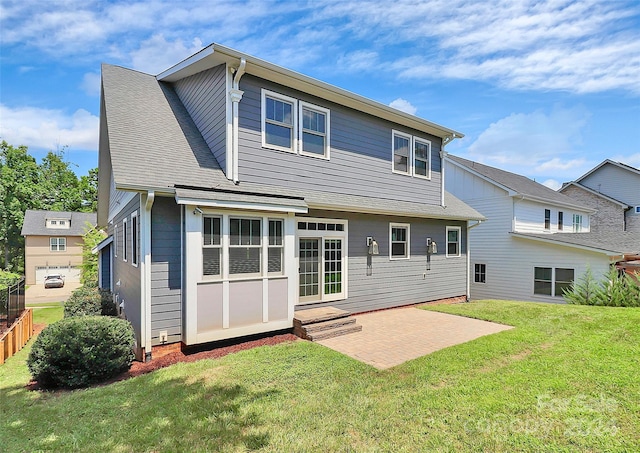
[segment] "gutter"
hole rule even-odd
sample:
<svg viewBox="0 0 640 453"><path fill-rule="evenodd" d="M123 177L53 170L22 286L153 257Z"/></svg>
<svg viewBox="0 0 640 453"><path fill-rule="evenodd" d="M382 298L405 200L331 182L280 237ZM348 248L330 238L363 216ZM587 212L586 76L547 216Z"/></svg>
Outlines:
<svg viewBox="0 0 640 453"><path fill-rule="evenodd" d="M144 343L143 345L145 352L144 362L148 361L152 359L151 354L152 333L151 322L151 211L155 198L155 191L150 191L142 196L141 208L142 210L140 217L142 220L140 240L140 264L142 303L143 308L142 321L144 328Z"/></svg>
<svg viewBox="0 0 640 453"><path fill-rule="evenodd" d="M241 57L239 67L237 69L231 68L231 70L234 74L231 91L230 89L229 94L232 104L232 146L231 167L232 179L236 186L239 182L238 172L239 174L239 143L239 122L238 118L239 114L239 103L243 96L244 92L239 89L239 83L242 76L244 75L246 66L246 59Z"/></svg>
<svg viewBox="0 0 640 453"><path fill-rule="evenodd" d="M470 288L471 270L470 247L470 230L480 225L484 220L479 220L474 224L467 224L466 245L466 251L467 271L466 294L466 301L470 302L471 298L470 297Z"/></svg>

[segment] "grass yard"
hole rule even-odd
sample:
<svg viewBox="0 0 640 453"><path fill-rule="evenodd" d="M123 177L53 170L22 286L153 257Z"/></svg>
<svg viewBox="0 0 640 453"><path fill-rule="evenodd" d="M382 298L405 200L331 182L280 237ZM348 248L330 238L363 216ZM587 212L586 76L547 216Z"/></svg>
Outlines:
<svg viewBox="0 0 640 453"><path fill-rule="evenodd" d="M303 341L252 349L218 359L178 365L104 387L60 393L33 392L23 388L28 379L25 349L0 368L0 446L6 452L42 450L63 451L167 452L184 451L393 451L483 451L502 452L525 451L640 451L640 309L611 308L491 301L432 307L428 309L506 323L517 328L433 353L389 370L379 371L319 345ZM51 316L43 309L38 309L36 316Z"/></svg>

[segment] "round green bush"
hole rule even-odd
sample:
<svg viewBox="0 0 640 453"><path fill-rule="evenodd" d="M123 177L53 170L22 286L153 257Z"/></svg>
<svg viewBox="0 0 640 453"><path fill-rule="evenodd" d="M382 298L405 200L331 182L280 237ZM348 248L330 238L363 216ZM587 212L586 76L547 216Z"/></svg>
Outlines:
<svg viewBox="0 0 640 453"><path fill-rule="evenodd" d="M83 286L73 292L69 298L65 303L64 308L64 318L79 316L94 316L98 315L113 316L117 316L117 310L113 301L111 291L99 289L96 287L89 287Z"/></svg>
<svg viewBox="0 0 640 453"><path fill-rule="evenodd" d="M64 387L69 388L83 387L109 379L129 369L134 358L133 350L134 338L132 327L128 321L113 317L99 316L83 316L63 319L46 327L37 337L27 360L28 367L34 379L44 388Z"/></svg>

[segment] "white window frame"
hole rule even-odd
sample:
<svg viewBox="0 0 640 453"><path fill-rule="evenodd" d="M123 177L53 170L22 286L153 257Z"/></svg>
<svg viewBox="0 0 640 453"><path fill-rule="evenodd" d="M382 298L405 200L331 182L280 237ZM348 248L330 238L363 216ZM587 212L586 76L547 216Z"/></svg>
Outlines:
<svg viewBox="0 0 640 453"><path fill-rule="evenodd" d="M547 265L534 265L533 270L533 296L550 297L556 298L564 296L556 294L558 289L557 286L558 283L570 283L567 281L558 281L557 276L557 272L559 269L564 270L569 270L573 271L573 280L571 280L572 283L575 282L575 268L567 267L554 267ZM536 281L547 282L551 282L551 294L544 294L535 292L535 285ZM551 280L536 279L535 274L536 268L547 269L551 269Z"/></svg>
<svg viewBox="0 0 640 453"><path fill-rule="evenodd" d="M263 260L266 247L265 244L263 231L264 227L264 218L257 216L251 216L240 214L236 215L234 214L230 214L227 219L229 231L228 236L227 270L230 279L238 278L257 277L267 275L264 266ZM252 221L257 220L260 222L260 244L255 246L254 244L248 245L237 244L233 245L231 243L231 220L248 220ZM260 250L260 256L259 260L260 268L258 272L248 273L231 273L231 249L236 249L253 248Z"/></svg>
<svg viewBox="0 0 640 453"><path fill-rule="evenodd" d="M640 214L640 206L636 206L635 208L635 212L636 214Z"/></svg>
<svg viewBox="0 0 640 453"><path fill-rule="evenodd" d="M583 216L580 214L573 214L572 219L572 232L582 232L583 228Z"/></svg>
<svg viewBox="0 0 640 453"><path fill-rule="evenodd" d="M545 209L544 212L544 230L546 231L550 231L551 227L551 209Z"/></svg>
<svg viewBox="0 0 640 453"><path fill-rule="evenodd" d="M389 223L389 260L410 260L410 245L411 241L410 230L410 224L406 223ZM392 249L393 242L403 242L401 241L392 241L393 236L392 232L394 228L406 228L406 252L405 256L394 256Z"/></svg>
<svg viewBox="0 0 640 453"><path fill-rule="evenodd" d="M50 225L57 225L57 220L50 220Z"/></svg>
<svg viewBox="0 0 640 453"><path fill-rule="evenodd" d="M413 175L412 174L412 166L413 162L412 157L413 154L412 149L413 145L412 136L409 134L395 130L392 130L392 139L391 148L392 156L391 161L392 173L409 176ZM408 141L407 171L406 172L395 169L395 140L396 136L409 140Z"/></svg>
<svg viewBox="0 0 640 453"><path fill-rule="evenodd" d="M270 244L271 235L267 234L267 242L266 246L267 250L267 269L265 269L265 273L269 275L284 275L285 271L284 266L285 268L284 242L285 244L285 224L284 219L280 218L267 218L267 231L269 234L269 227L271 222L281 222L281 245L273 244L275 245ZM281 256L281 267L280 271L274 272L270 272L268 269L268 263L269 251L273 249L279 249Z"/></svg>
<svg viewBox="0 0 640 453"><path fill-rule="evenodd" d="M53 252L66 252L66 237L50 237L50 251ZM53 245L54 239L56 244L55 246L55 250ZM63 247L61 250L61 246Z"/></svg>
<svg viewBox="0 0 640 453"><path fill-rule="evenodd" d="M563 231L564 229L564 212L562 211L558 211L558 215L557 228L558 231Z"/></svg>
<svg viewBox="0 0 640 453"><path fill-rule="evenodd" d="M202 234L201 249L203 250L206 248L217 249L219 254L220 271L219 274L204 274L204 252L201 251L202 255L201 276L203 280L217 280L221 279L224 271L223 248L223 224L224 220L222 215L213 215L205 213L202 217L201 227ZM219 219L220 223L220 244L205 244L204 239L205 234L204 227L205 218Z"/></svg>
<svg viewBox="0 0 640 453"><path fill-rule="evenodd" d="M123 229L122 233L123 243L123 250L122 257L124 262L128 262L127 235L127 231L128 227L127 218L123 218Z"/></svg>
<svg viewBox="0 0 640 453"><path fill-rule="evenodd" d="M461 247L462 243L461 232L461 227L455 226L446 226L446 235L445 248L446 246L445 253L446 251L445 257L461 257ZM449 254L449 243L450 245L449 236L449 232L454 230L458 232L458 240L456 241L457 245L457 254Z"/></svg>
<svg viewBox="0 0 640 453"><path fill-rule="evenodd" d="M131 215L131 263L134 267L138 267L139 258L138 245L139 241L138 216L138 212L134 211Z"/></svg>
<svg viewBox="0 0 640 453"><path fill-rule="evenodd" d="M114 227L114 236L113 234L114 240L114 257L116 257L117 259L118 253L117 254L118 246L118 231L117 224L115 224Z"/></svg>
<svg viewBox="0 0 640 453"><path fill-rule="evenodd" d="M431 156L432 148L431 141L417 137L413 137L413 144L412 148L413 152L412 164L411 168L415 177L423 179L430 180L431 178ZM420 175L415 172L416 167L415 166L416 157L415 148L418 143L426 145L428 149L426 163L427 161L427 175Z"/></svg>
<svg viewBox="0 0 640 453"><path fill-rule="evenodd" d="M330 110L313 104L302 101L299 101L299 110L298 114L299 120L298 141L299 151L300 155L318 158L326 160L330 160ZM304 128L304 122L303 111L305 110L314 111L325 115L325 133L323 134L309 129L307 132L316 135L325 137L324 155L321 155L304 151L303 148L304 144L303 135L306 130Z"/></svg>
<svg viewBox="0 0 640 453"><path fill-rule="evenodd" d="M268 90L262 88L261 93L261 125L262 147L282 151L293 153L297 153L297 142L298 138L297 133L298 102L297 99ZM267 143L266 140L266 124L269 123L289 127L286 124L267 119L266 112L267 98L271 98L283 102L288 103L292 105L291 144L289 148Z"/></svg>
<svg viewBox="0 0 640 453"><path fill-rule="evenodd" d="M427 139L396 130L392 130L391 157L391 161L392 173L419 178L427 180L431 180L432 168L431 156L432 152L432 142ZM408 145L407 168L407 172L400 171L395 169L395 140L396 136L407 139L409 143ZM415 148L418 143L428 145L427 162L427 175L421 175L416 173L415 169L416 155Z"/></svg>

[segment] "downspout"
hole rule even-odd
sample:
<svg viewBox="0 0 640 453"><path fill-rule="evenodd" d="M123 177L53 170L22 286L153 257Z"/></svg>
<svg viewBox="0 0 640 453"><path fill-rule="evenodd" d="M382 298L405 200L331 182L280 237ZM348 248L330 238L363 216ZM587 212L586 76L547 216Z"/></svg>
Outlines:
<svg viewBox="0 0 640 453"><path fill-rule="evenodd" d="M471 298L470 297L470 288L471 270L470 247L470 230L478 226L484 221L479 220L474 224L467 224L466 243L466 251L467 271L466 294L466 301L470 302Z"/></svg>
<svg viewBox="0 0 640 453"><path fill-rule="evenodd" d="M145 329L145 353L144 362L152 360L151 344L152 340L151 323L151 211L155 196L155 191L148 191L144 205L144 210L141 214L144 226L141 237L141 277L142 286L141 291L143 295L144 313L143 317Z"/></svg>
<svg viewBox="0 0 640 453"><path fill-rule="evenodd" d="M441 164L441 206L446 209L445 200L445 164L444 160L448 154L446 150L445 151L445 146L457 137L455 133L450 136L443 138L440 152Z"/></svg>
<svg viewBox="0 0 640 453"><path fill-rule="evenodd" d="M234 76L232 84L232 88L229 93L232 104L232 179L235 185L239 183L239 163L238 165L239 157L239 124L238 120L239 112L239 103L242 98L244 92L239 89L239 83L241 78L245 72L246 64L246 58L241 58L240 63L237 69L232 69Z"/></svg>

